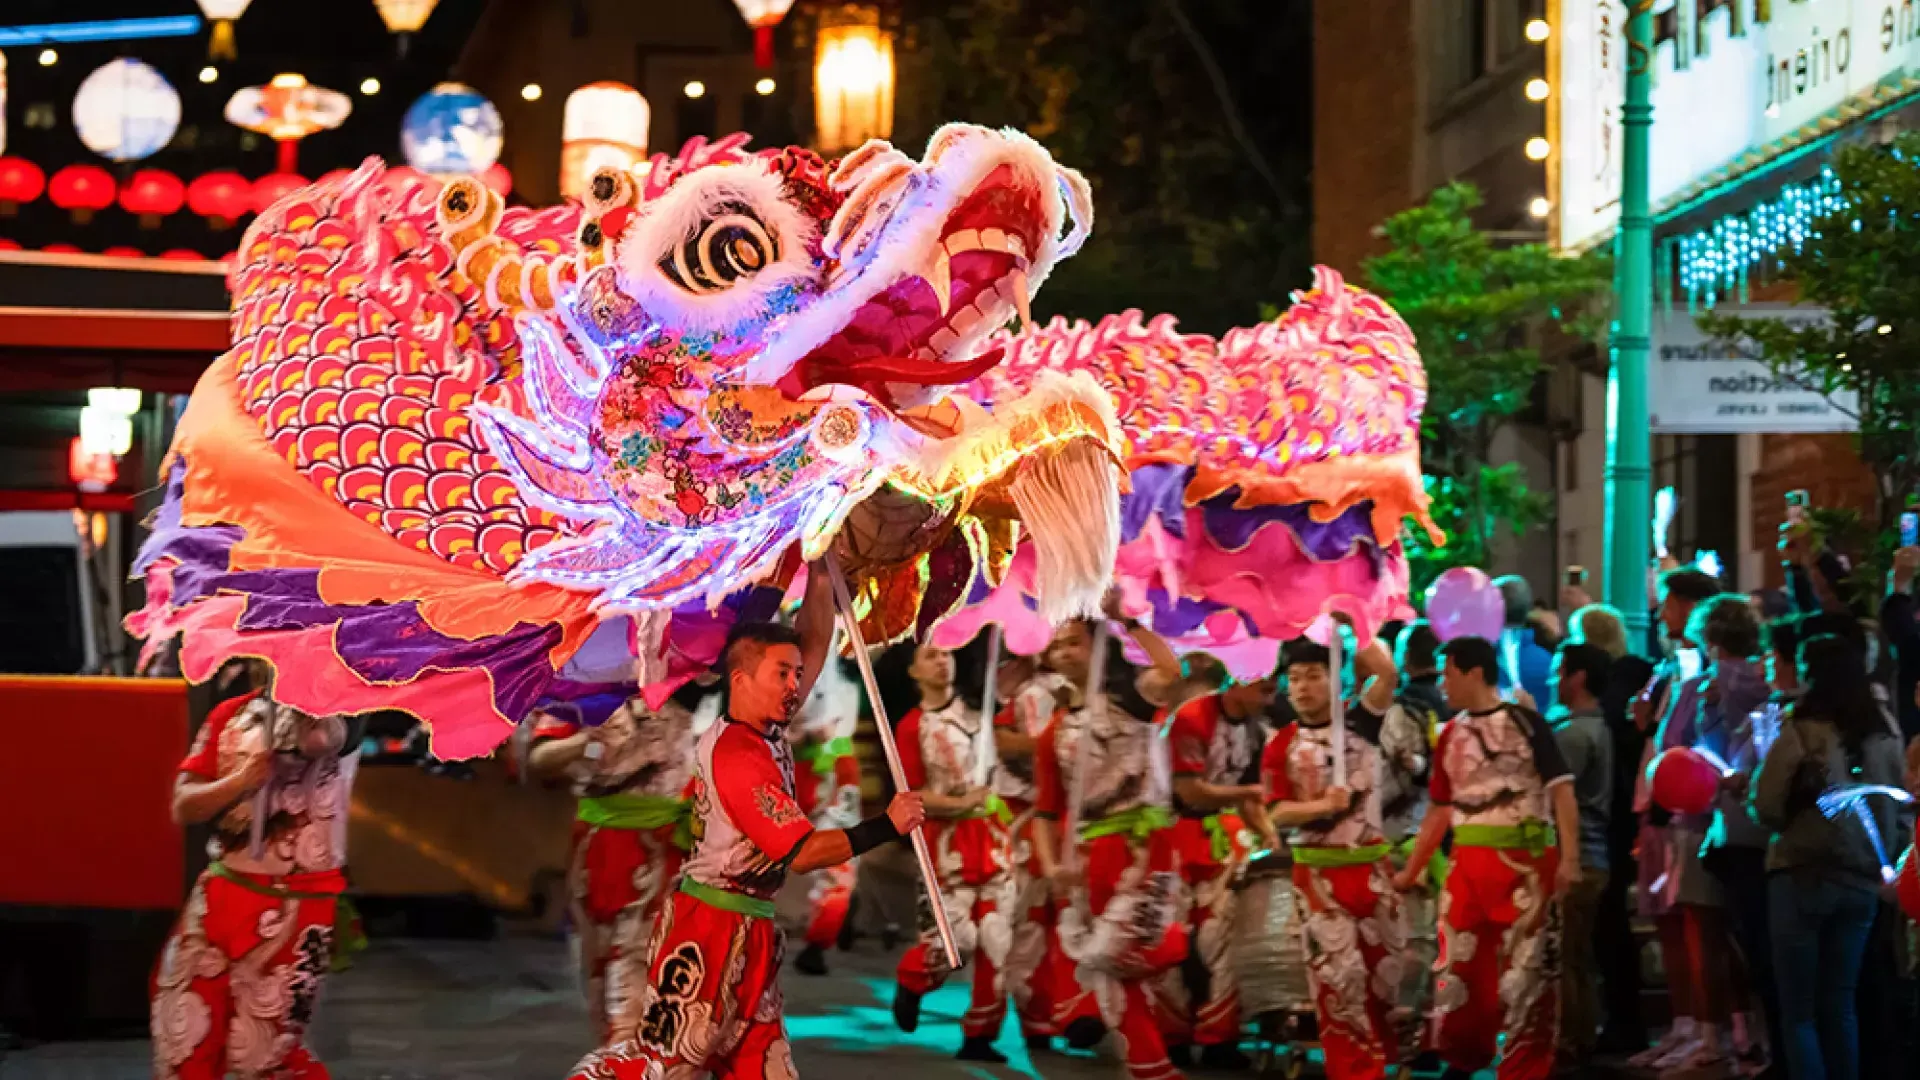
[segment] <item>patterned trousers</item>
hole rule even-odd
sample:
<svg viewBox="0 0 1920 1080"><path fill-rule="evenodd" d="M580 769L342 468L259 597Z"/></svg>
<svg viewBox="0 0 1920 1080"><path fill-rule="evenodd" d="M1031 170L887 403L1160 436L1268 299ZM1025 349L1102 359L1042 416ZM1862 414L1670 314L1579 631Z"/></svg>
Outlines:
<svg viewBox="0 0 1920 1080"><path fill-rule="evenodd" d="M1520 849L1456 847L1441 902L1440 925L1441 943L1434 994L1434 1032L1436 1048L1449 1065L1474 1072L1492 1063L1504 1037L1497 1073L1498 1080L1545 1080L1553 1070L1559 1022L1559 910L1550 893L1559 854L1551 847L1537 856Z"/></svg>
<svg viewBox="0 0 1920 1080"><path fill-rule="evenodd" d="M1132 1080L1171 1080L1180 1076L1168 1058L1154 999L1154 983L1187 955L1188 932L1176 918L1178 882L1172 867L1174 848L1170 831L1164 829L1137 843L1127 834L1105 835L1082 845L1089 905L1086 913L1071 905L1060 909L1059 934L1063 953L1075 966L1055 1011L1060 1028L1083 1016L1097 1018L1120 1039L1126 1072Z"/></svg>
<svg viewBox="0 0 1920 1080"><path fill-rule="evenodd" d="M1183 905L1194 957L1207 971L1205 1000L1191 1003L1182 971L1170 972L1163 982L1168 988L1162 1028L1170 1040L1207 1046L1238 1043L1241 1032L1241 1013L1236 971L1230 955L1234 927L1236 895L1230 885L1234 865L1247 851L1241 839L1242 823L1237 813L1220 813L1217 824L1228 845L1224 852L1216 848L1215 835L1201 818L1181 818L1171 831L1176 852L1175 859L1184 889Z"/></svg>
<svg viewBox="0 0 1920 1080"><path fill-rule="evenodd" d="M1011 941L1003 973L1019 1018L1022 1034L1028 1037L1056 1035L1054 1015L1055 985L1060 959L1056 912L1049 883L1041 874L1030 837L1031 819L1016 819L1012 835L1012 892L1014 899L1010 914Z"/></svg>
<svg viewBox="0 0 1920 1080"><path fill-rule="evenodd" d="M1298 862L1292 867L1297 909L1302 918L1309 979L1329 1080L1384 1080L1388 1065L1398 1060L1395 1014L1405 979L1406 943L1398 896L1390 883L1391 865L1385 858L1361 865L1317 867Z"/></svg>
<svg viewBox="0 0 1920 1080"><path fill-rule="evenodd" d="M587 1055L574 1069L572 1080L656 1080L710 1073L717 1080L793 1080L795 1074L783 1021L783 1000L777 980L784 940L773 920L716 908L685 893L675 892L666 903L653 940L649 985L642 998L636 1035Z"/></svg>
<svg viewBox="0 0 1920 1080"><path fill-rule="evenodd" d="M809 905L812 914L805 932L805 941L810 945L826 949L836 944L847 919L858 875L856 859L835 866L813 872L809 892Z"/></svg>
<svg viewBox="0 0 1920 1080"><path fill-rule="evenodd" d="M1007 1009L1003 974L1013 941L1008 912L1015 906L1006 827L992 817L927 822L926 829L957 950L965 957L971 956L974 969L971 1003L961 1022L964 1036L994 1038L1002 1027ZM925 891L920 894L919 940L901 959L895 974L901 989L922 995L942 986L950 972Z"/></svg>
<svg viewBox="0 0 1920 1080"><path fill-rule="evenodd" d="M273 878L241 874L254 887L208 873L197 881L157 963L152 985L151 1025L156 1077L165 1080L223 1080L230 1074L244 1079L325 1080L328 1071L305 1047L304 1036L332 957L337 895L345 887L344 875L337 870ZM260 890L276 889L301 896L271 896Z"/></svg>
<svg viewBox="0 0 1920 1080"><path fill-rule="evenodd" d="M631 1038L637 1025L639 1001L647 984L650 955L648 949L660 911L677 880L684 853L673 842L675 826L640 831L576 823L572 861L569 873L576 953L589 1016L602 1047Z"/></svg>

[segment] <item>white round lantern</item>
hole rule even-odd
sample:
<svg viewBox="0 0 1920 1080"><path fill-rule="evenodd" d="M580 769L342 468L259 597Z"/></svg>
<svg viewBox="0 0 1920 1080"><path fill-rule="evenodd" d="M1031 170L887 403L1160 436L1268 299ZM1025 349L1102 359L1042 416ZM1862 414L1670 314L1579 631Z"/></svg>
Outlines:
<svg viewBox="0 0 1920 1080"><path fill-rule="evenodd" d="M144 159L167 146L177 129L181 118L181 102L175 89L156 69L140 61L124 57L112 61L90 74L82 83L73 100L73 124L84 146L107 159L122 162Z"/></svg>
<svg viewBox="0 0 1920 1080"><path fill-rule="evenodd" d="M568 95L563 112L563 142L560 175L561 195L572 199L583 196L591 176L602 167L629 168L641 161L646 154L650 125L650 108L645 98L635 89L619 82L605 81L584 85Z"/></svg>

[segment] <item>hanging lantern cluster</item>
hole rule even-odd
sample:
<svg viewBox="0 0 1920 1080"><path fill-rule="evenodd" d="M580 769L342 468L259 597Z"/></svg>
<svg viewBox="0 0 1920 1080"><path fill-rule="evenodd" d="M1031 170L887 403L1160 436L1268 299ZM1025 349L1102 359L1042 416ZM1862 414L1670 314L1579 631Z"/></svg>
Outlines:
<svg viewBox="0 0 1920 1080"><path fill-rule="evenodd" d="M178 177L167 171L156 169L144 169L134 174L120 190L118 201L122 209L137 216L142 229L158 228L160 218L176 213L185 201L186 187Z"/></svg>
<svg viewBox="0 0 1920 1080"><path fill-rule="evenodd" d="M774 63L774 30L792 7L794 0L734 0L735 4L755 34L755 56L757 67L770 69Z"/></svg>
<svg viewBox="0 0 1920 1080"><path fill-rule="evenodd" d="M842 4L822 10L816 41L815 74L816 144L821 153L832 154L849 151L874 138L890 137L894 110L895 69L891 34L882 27L878 8L868 4Z"/></svg>
<svg viewBox="0 0 1920 1080"><path fill-rule="evenodd" d="M629 85L605 80L581 86L569 95L564 105L559 185L563 198L583 198L591 176L604 166L625 170L645 159L649 137L650 108L644 96Z"/></svg>
<svg viewBox="0 0 1920 1080"><path fill-rule="evenodd" d="M279 149L277 171L291 173L296 171L298 141L316 132L338 127L351 112L351 101L345 94L312 85L300 74L276 75L266 86L244 88L233 93L225 109L225 119L237 126L275 139Z"/></svg>

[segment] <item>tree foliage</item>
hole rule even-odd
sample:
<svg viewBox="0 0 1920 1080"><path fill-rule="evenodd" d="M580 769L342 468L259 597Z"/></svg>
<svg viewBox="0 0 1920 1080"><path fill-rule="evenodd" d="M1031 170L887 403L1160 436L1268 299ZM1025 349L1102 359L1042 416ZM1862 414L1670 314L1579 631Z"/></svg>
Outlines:
<svg viewBox="0 0 1920 1080"><path fill-rule="evenodd" d="M904 0L901 84L915 88L896 123L898 141L911 147L948 119L1019 128L1046 145L1058 161L1086 173L1093 187L1096 220L1092 238L1080 254L1062 264L1036 299L1036 316L1058 313L1094 319L1132 307L1178 315L1186 329L1216 333L1254 320L1263 301L1303 284L1307 270L1309 37L1299 31L1311 11L1306 0L1247 5L1228 0L1109 0L1103 3L1032 3L1025 0Z"/></svg>
<svg viewBox="0 0 1920 1080"><path fill-rule="evenodd" d="M1609 259L1597 253L1565 258L1538 242L1503 246L1473 224L1472 212L1482 201L1476 187L1457 182L1436 190L1424 204L1393 215L1380 227L1389 249L1363 264L1363 281L1392 304L1415 334L1427 377L1428 397L1422 425L1422 455L1435 518L1449 538L1446 547L1432 550L1421 537L1409 543L1417 589L1448 566L1488 564L1499 532L1521 535L1551 516L1550 497L1529 491L1518 465L1490 465L1494 435L1528 405L1543 363L1538 343L1542 326L1589 334L1597 323L1612 278Z"/></svg>
<svg viewBox="0 0 1920 1080"><path fill-rule="evenodd" d="M1831 162L1840 186L1841 208L1817 218L1802 247L1781 257L1780 269L1797 283L1802 300L1827 309L1827 321L1790 326L1785 321L1710 315L1699 320L1706 333L1727 341L1748 340L1775 377L1832 396L1851 390L1857 397L1858 445L1861 457L1878 478L1876 528L1891 531L1920 479L1920 290L1920 134L1905 133L1890 144L1845 146Z"/></svg>

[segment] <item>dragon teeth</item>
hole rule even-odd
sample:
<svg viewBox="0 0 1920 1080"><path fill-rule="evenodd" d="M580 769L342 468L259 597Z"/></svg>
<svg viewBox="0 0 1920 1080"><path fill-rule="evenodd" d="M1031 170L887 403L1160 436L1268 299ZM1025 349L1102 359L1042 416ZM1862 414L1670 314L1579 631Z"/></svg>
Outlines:
<svg viewBox="0 0 1920 1080"><path fill-rule="evenodd" d="M1002 284L1010 287L1012 301L1019 315L1022 332L1029 332L1033 329L1027 273L1027 269L1024 262L1019 262Z"/></svg>
<svg viewBox="0 0 1920 1080"><path fill-rule="evenodd" d="M938 247L932 254L922 275L934 292L942 319L949 314L951 307L951 254L945 247Z"/></svg>

